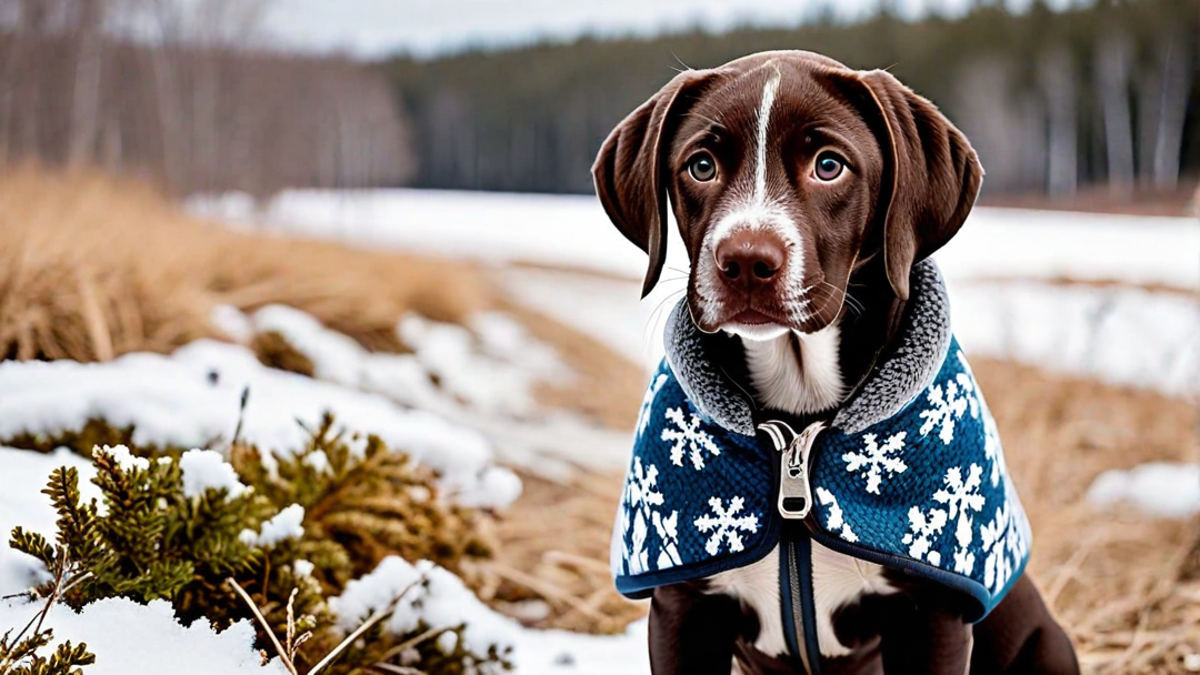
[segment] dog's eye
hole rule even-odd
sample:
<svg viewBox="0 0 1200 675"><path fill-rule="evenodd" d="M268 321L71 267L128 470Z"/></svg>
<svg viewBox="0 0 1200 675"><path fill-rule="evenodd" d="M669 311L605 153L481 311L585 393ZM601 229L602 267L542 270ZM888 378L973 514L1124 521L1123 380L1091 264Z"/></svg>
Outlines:
<svg viewBox="0 0 1200 675"><path fill-rule="evenodd" d="M706 153L698 153L691 158L688 163L688 170L691 177L698 182L706 182L711 180L715 177L716 171L716 165L712 157Z"/></svg>
<svg viewBox="0 0 1200 675"><path fill-rule="evenodd" d="M841 157L833 153L827 152L818 156L816 161L814 170L817 178L826 182L834 180L840 176L844 169L844 162Z"/></svg>

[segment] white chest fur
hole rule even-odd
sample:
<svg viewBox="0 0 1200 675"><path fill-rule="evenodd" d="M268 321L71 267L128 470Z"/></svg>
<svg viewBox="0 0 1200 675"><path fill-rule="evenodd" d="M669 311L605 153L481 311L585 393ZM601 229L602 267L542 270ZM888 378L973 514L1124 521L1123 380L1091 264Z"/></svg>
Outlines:
<svg viewBox="0 0 1200 675"><path fill-rule="evenodd" d="M839 402L844 392L838 357L839 332L835 325L809 335L788 334L769 340L760 341L743 338L749 372L761 404L795 414L810 413L830 408ZM832 621L835 612L860 600L864 595L896 592L883 576L883 567L832 551L814 542L812 549L814 603L819 647L822 654L831 657L848 655L849 651L836 637ZM779 655L786 651L780 608L778 553L778 547L766 557L753 565L722 573L709 579L711 591L732 596L754 611L759 618L760 632L755 644L757 649L768 655Z"/></svg>

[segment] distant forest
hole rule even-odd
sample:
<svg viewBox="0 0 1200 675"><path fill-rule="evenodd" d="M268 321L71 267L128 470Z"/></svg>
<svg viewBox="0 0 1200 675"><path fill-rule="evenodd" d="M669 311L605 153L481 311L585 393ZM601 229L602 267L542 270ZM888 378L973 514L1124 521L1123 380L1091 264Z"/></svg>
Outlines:
<svg viewBox="0 0 1200 675"><path fill-rule="evenodd" d="M409 129L391 83L381 71L343 58L302 56L254 49L250 28L255 22L256 0L190 0L184 3L113 0L0 0L0 165L34 160L48 166L91 166L144 177L175 194L239 189L262 197L286 187L369 187L402 184L411 176L413 164L408 141ZM135 42L112 35L111 25L136 21L154 29L155 38Z"/></svg>
<svg viewBox="0 0 1200 675"><path fill-rule="evenodd" d="M416 169L409 184L422 187L551 192L591 192L589 165L600 143L612 126L683 67L706 68L758 50L796 48L822 52L858 68L886 67L917 91L935 101L971 138L988 172L984 190L991 194L1022 193L1070 194L1087 185L1106 184L1116 193L1137 188L1171 190L1182 176L1200 173L1200 44L1200 3L1195 0L1144 0L1099 2L1056 13L1038 1L1024 14L1010 14L995 3L979 3L963 18L905 22L886 10L866 22L848 25L824 18L792 29L744 29L722 34L695 32L644 39L581 39L568 44L544 44L503 51L477 50L432 60L397 58L379 65L393 82L409 119Z"/></svg>

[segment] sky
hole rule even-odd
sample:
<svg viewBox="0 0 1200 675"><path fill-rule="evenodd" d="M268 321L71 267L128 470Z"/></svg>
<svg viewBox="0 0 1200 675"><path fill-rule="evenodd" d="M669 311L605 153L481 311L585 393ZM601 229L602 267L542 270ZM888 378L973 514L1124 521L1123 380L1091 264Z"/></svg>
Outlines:
<svg viewBox="0 0 1200 675"><path fill-rule="evenodd" d="M367 59L402 52L425 56L453 51L469 45L505 46L532 42L540 38L569 39L588 33L603 35L642 34L685 29L698 25L716 31L747 23L778 26L794 25L830 6L841 19L851 20L874 12L880 0L268 0L260 32L280 46L318 52L338 51ZM914 17L933 12L951 17L965 12L971 0L892 0L902 16ZM1027 5L1026 0L1009 1L1009 7ZM1065 5L1071 0L1060 0L1050 5Z"/></svg>

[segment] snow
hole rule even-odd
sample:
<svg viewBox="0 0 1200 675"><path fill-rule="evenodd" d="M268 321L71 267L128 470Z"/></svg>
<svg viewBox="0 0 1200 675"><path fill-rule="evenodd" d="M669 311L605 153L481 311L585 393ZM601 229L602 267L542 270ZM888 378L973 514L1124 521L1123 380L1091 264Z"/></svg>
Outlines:
<svg viewBox="0 0 1200 675"><path fill-rule="evenodd" d="M214 326L232 340L244 344L249 343L255 332L254 328L248 317L236 307L225 304L218 304L210 311L209 320Z"/></svg>
<svg viewBox="0 0 1200 675"><path fill-rule="evenodd" d="M1125 470L1115 469L1104 472L1094 480L1087 493L1087 500L1094 505L1104 508L1131 506L1146 513L1166 518L1184 518L1200 513L1200 465L1188 463L1150 462Z"/></svg>
<svg viewBox="0 0 1200 675"><path fill-rule="evenodd" d="M333 413L341 426L362 434L373 434L439 472L443 491L463 505L504 507L519 495L521 481L510 471L496 465L491 446L479 433L427 411L405 409L383 397L262 366L247 348L203 339L167 355L136 353L106 363L46 362L0 362L0 439L22 433L51 434L66 429L79 429L89 417L102 417L115 426L135 425L134 443L213 448L218 440L227 443L238 426L242 391L250 390L241 429L241 438L278 453L302 448L308 434L298 422L315 429L325 412Z"/></svg>
<svg viewBox="0 0 1200 675"><path fill-rule="evenodd" d="M263 547L271 547L287 539L303 537L304 533L302 524L305 513L304 507L297 504L292 504L282 510L263 524L259 532L250 543Z"/></svg>
<svg viewBox="0 0 1200 675"><path fill-rule="evenodd" d="M150 464L148 459L140 457L133 456L125 445L112 446L106 445L101 448L93 448L93 458L100 454L106 454L114 460L123 472L127 473L136 470L145 470L149 468Z"/></svg>
<svg viewBox="0 0 1200 675"><path fill-rule="evenodd" d="M200 497L208 490L226 490L228 497L238 497L248 488L239 479L236 472L221 453L212 450L194 449L183 453L179 460L182 477L182 488L185 495L190 498Z"/></svg>
<svg viewBox="0 0 1200 675"><path fill-rule="evenodd" d="M1153 292L1138 288L1048 284L1034 281L966 282L951 285L952 326L966 353L1011 359L1059 372L1093 378L1113 384L1148 388L1173 396L1200 396L1200 299L1182 294Z"/></svg>
<svg viewBox="0 0 1200 675"><path fill-rule="evenodd" d="M403 635L415 631L419 621L436 628L467 624L462 636L464 648L484 653L490 645L512 645L512 659L517 665L515 672L536 675L559 673L578 675L628 675L649 672L645 622L636 623L622 636L592 636L567 632L526 629L514 620L497 613L486 606L451 573L427 561L411 564L398 557L388 557L367 576L349 583L341 596L331 599L329 604L343 630L353 630L368 616L400 597L396 610L384 624L391 633ZM423 578L426 583L424 587L414 584Z"/></svg>
<svg viewBox="0 0 1200 675"><path fill-rule="evenodd" d="M1115 384L1147 387L1172 395L1195 395L1200 388L1200 349L1197 345L1200 303L1185 294L1152 293L1134 288L1091 288L1050 283L1062 278L1200 289L1200 222L1193 218L1137 216L976 207L960 233L936 257L951 286L956 333L969 352L1017 360ZM288 190L257 211L241 201L199 197L188 202L193 210L264 231L339 240L355 245L430 252L498 263L532 262L544 268L507 268L500 275L504 287L524 303L593 335L651 369L662 356L660 326L682 287L687 263L676 227L670 227L667 264L660 287L638 306L638 283L645 270L645 256L615 231L594 197L399 190L350 191ZM563 272L568 267L592 274Z"/></svg>
<svg viewBox="0 0 1200 675"><path fill-rule="evenodd" d="M645 274L645 256L615 231L593 195L552 195L389 189L360 191L285 190L259 210L242 200L200 196L187 202L193 212L265 231L336 240L356 245L417 251L497 262L531 262L639 279ZM962 230L938 257L949 276L1054 278L1064 276L1090 280L1120 279L1136 283L1159 283L1184 288L1200 288L1200 224L1193 218L1119 215L976 207ZM672 224L667 266L686 267L676 228Z"/></svg>
<svg viewBox="0 0 1200 675"><path fill-rule="evenodd" d="M83 669L87 675L121 675L163 673L175 675L284 675L287 671L278 659L272 659L264 668L260 652L254 648L255 631L249 621L239 621L220 633L214 632L205 621L197 621L185 628L176 622L171 604L165 600L154 600L145 605L124 598L109 598L86 605L78 615L65 605L54 605L43 626L54 630L53 645L68 640L74 645L86 643L88 650L96 656L96 663ZM41 604L29 604L19 601L0 601L0 629L21 628L41 609Z"/></svg>
<svg viewBox="0 0 1200 675"><path fill-rule="evenodd" d="M45 569L32 558L15 552L7 546L8 535L16 525L51 538L55 534L56 514L51 505L49 497L40 492L46 485L52 470L60 466L75 467L79 473L79 487L82 498L86 500L100 497L99 489L89 482L96 472L91 462L65 449L43 454L0 446L0 464L2 468L4 489L0 490L0 582L0 597L21 592L47 579ZM0 621L0 634L5 625Z"/></svg>

